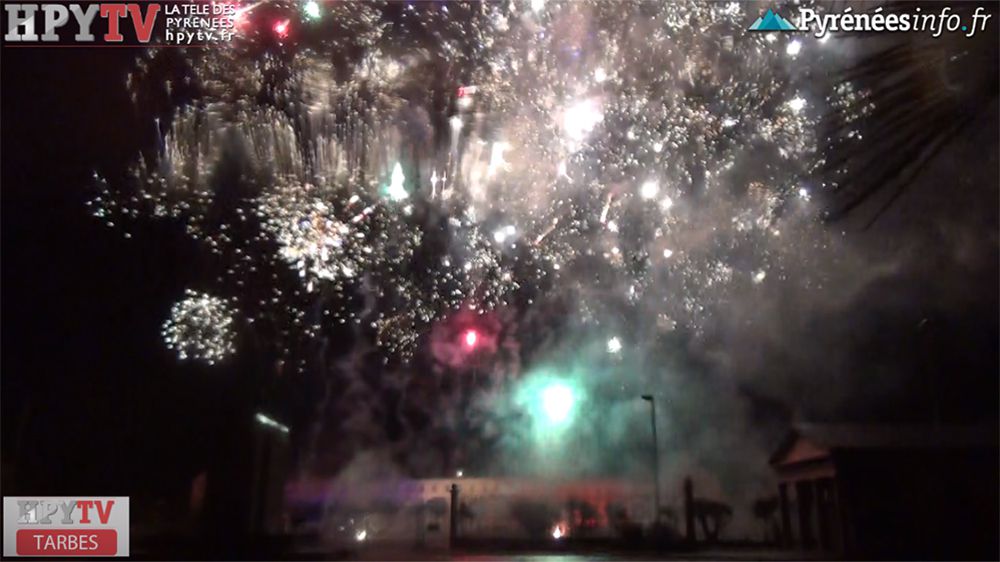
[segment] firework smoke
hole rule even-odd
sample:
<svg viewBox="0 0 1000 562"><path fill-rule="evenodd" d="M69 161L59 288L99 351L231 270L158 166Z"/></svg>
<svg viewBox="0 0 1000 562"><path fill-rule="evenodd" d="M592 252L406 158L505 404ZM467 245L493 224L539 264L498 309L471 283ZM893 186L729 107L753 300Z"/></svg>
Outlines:
<svg viewBox="0 0 1000 562"><path fill-rule="evenodd" d="M828 93L812 79L832 64L818 40L743 32L751 17L742 3L511 1L476 4L334 2L302 7L291 1L254 9L236 42L224 48L178 54L151 50L128 81L139 109L157 113L158 150L137 162L126 184L103 183L93 212L113 225L149 215L176 221L226 265L214 276L251 325L270 325L281 355L293 359L305 340L329 339L335 326L351 325L353 359L332 370L348 381L331 397L328 383L320 416L344 415L329 430L351 434L358 447L398 448L401 433L416 452L405 459L414 473L460 462L469 469L477 450L496 452L495 471L528 453L541 473L574 457L577 470L634 472L643 418L634 398L655 388L664 399L666 444L678 466L702 466L716 474L736 471L709 451L753 448L738 427L741 407L733 384L698 378L705 366L665 362L667 356L710 345L734 302L743 312L789 291L819 291L839 256L838 236L818 226L815 199L826 186L807 179L822 160L817 153L817 118L830 105L866 114L866 96L846 85ZM213 312L176 310L164 333L178 354L216 361L233 352L230 338L197 330L227 328L228 307ZM530 400L548 391L584 431L541 446ZM467 390L449 380L472 370L514 386L483 385ZM698 419L725 420L725 425L697 432ZM271 35L268 17L288 23L279 38ZM464 459L454 452L457 434L467 444ZM365 353L380 357L373 376Z"/></svg>

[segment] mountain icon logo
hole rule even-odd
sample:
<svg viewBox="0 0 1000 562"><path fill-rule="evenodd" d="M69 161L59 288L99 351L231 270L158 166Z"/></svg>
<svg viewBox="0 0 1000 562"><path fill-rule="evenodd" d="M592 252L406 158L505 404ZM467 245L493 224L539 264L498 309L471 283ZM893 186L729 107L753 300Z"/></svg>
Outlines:
<svg viewBox="0 0 1000 562"><path fill-rule="evenodd" d="M748 31L774 32L775 31L800 31L796 27L783 17L772 10L768 9L765 14L758 18L748 29Z"/></svg>

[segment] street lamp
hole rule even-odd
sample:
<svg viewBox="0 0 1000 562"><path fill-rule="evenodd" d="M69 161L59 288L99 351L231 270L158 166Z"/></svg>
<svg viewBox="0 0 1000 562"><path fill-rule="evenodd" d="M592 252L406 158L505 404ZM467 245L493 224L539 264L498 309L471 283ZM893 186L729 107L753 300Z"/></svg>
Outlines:
<svg viewBox="0 0 1000 562"><path fill-rule="evenodd" d="M651 409L651 426L652 430L654 483L654 524L658 524L660 515L660 500L658 440L657 437L655 400L652 395L641 395L642 400L649 402Z"/></svg>

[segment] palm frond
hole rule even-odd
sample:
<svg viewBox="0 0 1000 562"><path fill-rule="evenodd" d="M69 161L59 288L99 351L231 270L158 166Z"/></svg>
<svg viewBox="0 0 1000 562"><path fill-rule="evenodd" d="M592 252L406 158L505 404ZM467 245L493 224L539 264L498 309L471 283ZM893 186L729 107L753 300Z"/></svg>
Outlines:
<svg viewBox="0 0 1000 562"><path fill-rule="evenodd" d="M867 203L881 199L869 223L873 222L905 193L936 156L964 132L998 100L998 46L995 33L988 28L969 39L962 33L944 34L936 39L926 34L913 35L855 34L863 48L877 40L892 42L875 48L835 78L837 83L859 94L852 102L838 105L822 120L825 161L818 173L834 187L829 203L828 220L836 220L854 212ZM914 10L913 3L893 2L883 5L884 13ZM950 6L968 22L976 6L959 4ZM998 26L997 4L985 8L991 15L989 22ZM920 3L924 13L933 13L937 3Z"/></svg>

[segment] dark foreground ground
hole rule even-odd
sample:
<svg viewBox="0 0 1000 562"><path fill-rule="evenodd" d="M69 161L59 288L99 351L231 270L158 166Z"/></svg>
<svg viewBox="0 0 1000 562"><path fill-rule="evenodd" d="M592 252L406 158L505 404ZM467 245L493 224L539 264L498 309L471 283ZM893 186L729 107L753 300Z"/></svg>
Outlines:
<svg viewBox="0 0 1000 562"><path fill-rule="evenodd" d="M420 550L412 551L392 549L371 548L352 551L291 551L261 558L277 560L317 560L412 561L416 560L485 562L492 561L555 562L634 560L641 561L665 560L691 561L718 560L730 561L769 560L820 560L825 558L809 553L789 551L733 549L709 549L684 553L674 552L631 551L567 552L542 551L538 552L524 551L515 552L493 551L478 551L473 552L440 550ZM130 558L139 560L188 559L198 559L204 555L196 551L184 552L172 551L135 551ZM253 559L255 556L223 555L217 559Z"/></svg>
<svg viewBox="0 0 1000 562"><path fill-rule="evenodd" d="M132 544L131 558L141 560L243 559L248 560L335 560L396 561L413 560L486 562L491 561L557 562L635 560L815 560L829 558L818 553L751 546L721 546L686 549L645 547L623 548L612 545L561 543L516 546L480 544L450 549L443 547L414 548L400 545L370 544L352 545L348 548L325 547L290 543L263 543L236 548L179 541L163 541L155 543Z"/></svg>
<svg viewBox="0 0 1000 562"><path fill-rule="evenodd" d="M655 547L651 545L637 545L630 547L615 542L587 541L546 542L535 543L494 544L484 543L457 546L451 549L444 548L415 550L411 548L397 548L381 545L362 545L354 550L335 553L318 553L347 559L370 560L450 560L474 562L500 560L563 562L590 560L602 561L623 560L799 560L823 558L813 553L747 545L707 546L688 548L678 545Z"/></svg>

